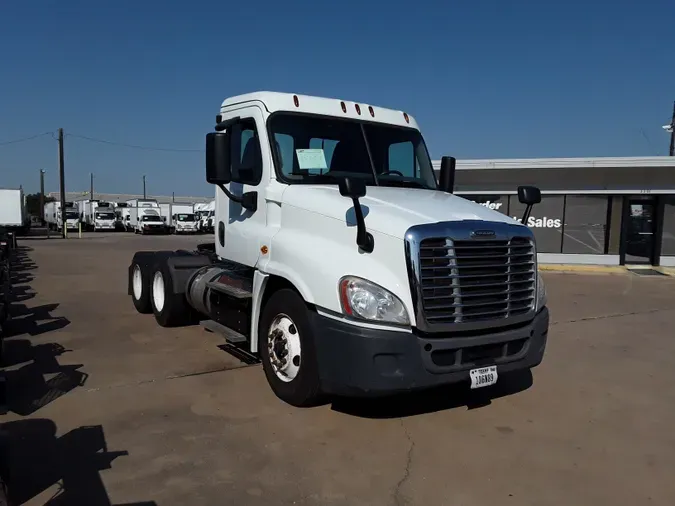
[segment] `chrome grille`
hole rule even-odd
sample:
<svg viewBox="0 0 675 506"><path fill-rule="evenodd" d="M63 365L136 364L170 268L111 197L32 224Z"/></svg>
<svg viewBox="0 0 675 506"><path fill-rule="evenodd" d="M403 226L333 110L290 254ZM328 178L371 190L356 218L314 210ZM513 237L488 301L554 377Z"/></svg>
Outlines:
<svg viewBox="0 0 675 506"><path fill-rule="evenodd" d="M428 324L466 323L491 321L526 315L534 309L536 293L536 261L534 244L530 237L513 237L502 240L454 240L447 238L423 238L419 244L419 276L423 314Z"/></svg>

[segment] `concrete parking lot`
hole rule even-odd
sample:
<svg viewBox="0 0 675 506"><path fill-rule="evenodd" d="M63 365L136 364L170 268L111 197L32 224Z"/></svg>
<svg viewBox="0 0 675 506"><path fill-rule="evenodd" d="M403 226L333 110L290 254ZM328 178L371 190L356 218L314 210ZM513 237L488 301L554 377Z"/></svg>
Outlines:
<svg viewBox="0 0 675 506"><path fill-rule="evenodd" d="M16 281L15 319L6 346L10 412L1 418L13 465L10 481L19 504L46 504L55 493L67 498L57 504L126 505L414 505L672 505L675 497L675 278L628 275L545 273L552 317L547 356L533 374L503 379L491 390L471 393L461 386L382 400L338 400L318 408L294 409L272 395L259 365L248 366L226 353L222 339L197 327L163 329L149 316L136 314L126 290L128 264L135 250L191 248L207 237L145 237L123 234L87 234L81 239L24 238Z"/></svg>

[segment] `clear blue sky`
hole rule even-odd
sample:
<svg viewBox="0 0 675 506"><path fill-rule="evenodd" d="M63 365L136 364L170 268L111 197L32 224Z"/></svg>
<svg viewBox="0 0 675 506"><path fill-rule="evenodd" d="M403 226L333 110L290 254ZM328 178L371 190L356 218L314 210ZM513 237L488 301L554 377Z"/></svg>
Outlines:
<svg viewBox="0 0 675 506"><path fill-rule="evenodd" d="M227 96L257 90L288 91L354 100L410 111L419 121L434 159L446 153L462 158L667 155L668 139L661 126L669 121L675 94L675 2L671 0L570 0L563 2L524 0L402 1L359 0L267 2L120 0L113 2L82 0L0 2L0 143L64 127L65 132L122 143L199 151L171 152L139 150L66 137L66 189L88 190L90 172L94 172L96 189L109 192L141 192L143 174L147 174L148 193L210 195L214 192L204 181L203 138L213 126L220 102ZM47 191L58 190L56 142L48 135L25 142L0 145L0 186L38 190L39 168L47 169Z"/></svg>

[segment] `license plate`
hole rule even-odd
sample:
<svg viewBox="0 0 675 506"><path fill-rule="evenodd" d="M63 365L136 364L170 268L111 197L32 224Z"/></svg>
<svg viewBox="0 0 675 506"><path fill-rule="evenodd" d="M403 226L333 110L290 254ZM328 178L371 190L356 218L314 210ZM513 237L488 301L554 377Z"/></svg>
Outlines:
<svg viewBox="0 0 675 506"><path fill-rule="evenodd" d="M497 381L498 377L497 368L496 366L492 366L488 367L470 370L471 385L471 389L481 388L487 386L494 385Z"/></svg>

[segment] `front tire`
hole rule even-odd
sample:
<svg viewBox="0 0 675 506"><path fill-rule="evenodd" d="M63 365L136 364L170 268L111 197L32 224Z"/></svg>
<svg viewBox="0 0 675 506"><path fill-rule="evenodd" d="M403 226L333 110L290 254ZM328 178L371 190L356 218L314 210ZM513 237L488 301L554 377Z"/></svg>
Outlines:
<svg viewBox="0 0 675 506"><path fill-rule="evenodd" d="M305 407L318 404L323 396L320 383L315 347L309 317L309 310L304 301L295 290L282 289L272 295L263 309L259 326L258 347L266 377L274 393L282 400L294 406Z"/></svg>
<svg viewBox="0 0 675 506"><path fill-rule="evenodd" d="M152 273L150 296L152 311L158 324L163 327L173 327L186 325L191 323L193 313L187 302L183 293L178 294L174 293L172 288L173 282L171 271L166 263L166 259L162 259L157 262Z"/></svg>

